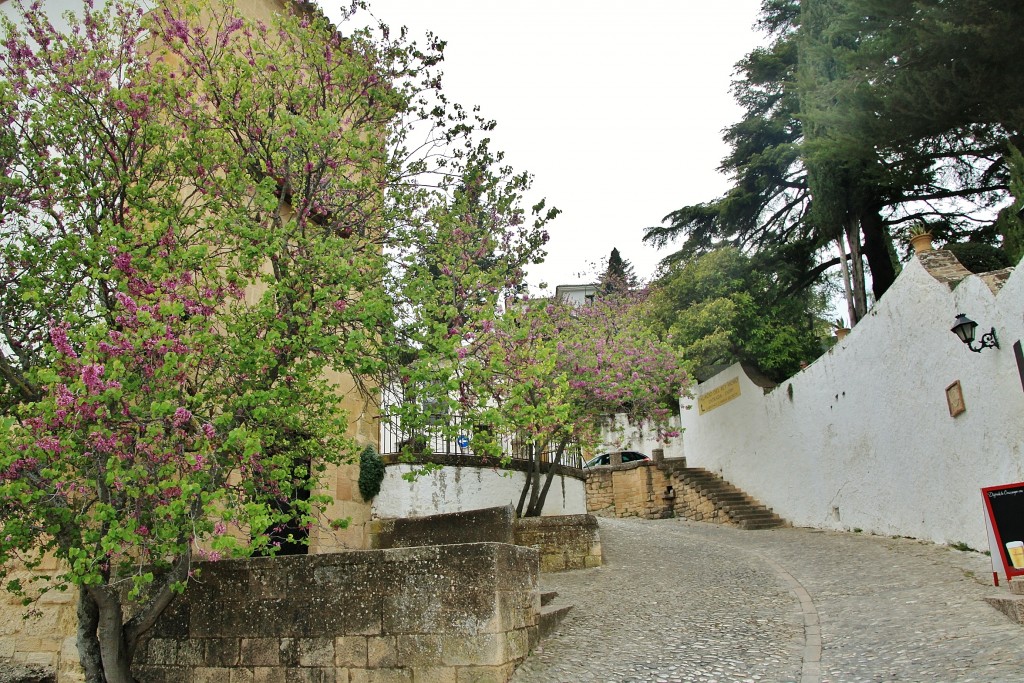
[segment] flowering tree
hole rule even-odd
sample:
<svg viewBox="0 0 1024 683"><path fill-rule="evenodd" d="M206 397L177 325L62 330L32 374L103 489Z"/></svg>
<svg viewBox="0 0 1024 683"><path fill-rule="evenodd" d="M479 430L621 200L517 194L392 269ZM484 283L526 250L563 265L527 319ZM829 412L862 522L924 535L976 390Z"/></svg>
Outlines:
<svg viewBox="0 0 1024 683"><path fill-rule="evenodd" d="M247 19L229 4L214 1L144 13L132 5L86 6L67 32L54 28L39 3L22 9L22 29L5 22L0 67L0 463L0 572L9 572L14 560L33 569L49 554L63 562L55 575L40 575L43 590L79 587L79 650L88 681L131 682L130 663L139 639L194 573L194 560L276 551L289 529L314 524L327 499L314 493L324 465L348 460L356 453L330 372L348 373L372 401L373 387L408 361L424 377L458 358L458 332L492 321L497 299L520 282L524 266L538 258L547 212L528 223L518 201L530 178L513 175L473 134L483 123L439 96L439 43L425 47L359 31L347 37L305 6L266 25ZM11 579L5 587L30 599L32 588ZM137 602L126 620L124 597Z"/></svg>
<svg viewBox="0 0 1024 683"><path fill-rule="evenodd" d="M474 435L473 449L478 452L498 451L501 446L493 441L494 434L514 433L525 452L531 468L516 510L522 516L540 516L555 472L550 466L542 482L541 454L554 453L549 462L557 466L570 446L577 445L590 452L602 442L602 430L612 424L611 416L623 412L631 424L650 423L663 441L677 435L667 424L688 381L674 347L659 340L645 324L645 291L600 297L582 308L555 300L523 300L511 303L496 325L485 319L478 330L465 333L457 379L461 409L475 414L474 421L490 428Z"/></svg>

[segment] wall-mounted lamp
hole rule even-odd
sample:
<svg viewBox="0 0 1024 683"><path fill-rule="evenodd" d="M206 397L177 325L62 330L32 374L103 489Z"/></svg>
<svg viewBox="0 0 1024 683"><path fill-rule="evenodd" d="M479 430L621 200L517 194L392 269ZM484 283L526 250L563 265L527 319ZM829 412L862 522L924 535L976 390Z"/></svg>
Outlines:
<svg viewBox="0 0 1024 683"><path fill-rule="evenodd" d="M982 349L991 347L1000 348L997 340L994 327L987 333L983 334L980 340L980 344L976 349L973 343L975 340L975 334L978 324L961 313L956 318L955 323L951 330L970 350L980 353Z"/></svg>

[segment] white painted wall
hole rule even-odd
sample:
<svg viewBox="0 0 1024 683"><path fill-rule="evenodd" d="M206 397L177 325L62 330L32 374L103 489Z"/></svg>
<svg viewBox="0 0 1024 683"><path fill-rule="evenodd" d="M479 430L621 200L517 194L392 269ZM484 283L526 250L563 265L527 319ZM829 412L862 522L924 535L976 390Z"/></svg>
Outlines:
<svg viewBox="0 0 1024 683"><path fill-rule="evenodd" d="M555 298L575 306L584 306L591 302L597 294L599 287L598 283L587 283L585 284L578 284L560 285L556 286Z"/></svg>
<svg viewBox="0 0 1024 683"><path fill-rule="evenodd" d="M630 425L624 414L617 414L615 418L613 427L604 430L602 434L603 443L599 453L623 450L637 451L651 456L654 448L663 448L665 458L680 458L684 457L682 438L676 437L669 439L667 443L658 442L655 430L644 425ZM669 421L669 425L672 430L679 431L681 427L679 416L672 416Z"/></svg>
<svg viewBox="0 0 1024 683"><path fill-rule="evenodd" d="M405 481L401 476L414 468L410 464L387 465L380 493L375 497L372 507L372 516L379 518L394 518L415 517L487 508L511 504L516 507L525 479L525 472L488 468L445 466L435 472L418 477L414 482ZM542 516L586 514L585 482L573 477L557 476L552 482Z"/></svg>
<svg viewBox="0 0 1024 683"><path fill-rule="evenodd" d="M684 399L683 439L689 464L713 470L759 499L795 525L911 536L941 543L964 542L977 549L988 548L980 487L1024 481L1024 396L1011 344L1024 337L1024 268L1017 268L995 297L977 276L970 276L951 292L915 259L907 265L891 289L843 342L802 372L765 395L736 365L697 387L700 395L738 376L742 395L700 417L694 399ZM973 354L950 331L956 314L962 312L979 323L978 335L994 326L1002 348ZM966 411L954 419L947 409L945 388L957 379L962 386Z"/></svg>

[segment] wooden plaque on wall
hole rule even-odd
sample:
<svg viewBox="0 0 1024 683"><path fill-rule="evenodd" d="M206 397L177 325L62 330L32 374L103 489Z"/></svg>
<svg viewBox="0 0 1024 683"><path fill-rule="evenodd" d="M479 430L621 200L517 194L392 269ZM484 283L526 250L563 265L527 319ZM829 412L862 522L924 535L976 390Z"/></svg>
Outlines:
<svg viewBox="0 0 1024 683"><path fill-rule="evenodd" d="M966 409L963 397L962 390L959 379L948 386L945 390L950 416L955 417L963 413Z"/></svg>

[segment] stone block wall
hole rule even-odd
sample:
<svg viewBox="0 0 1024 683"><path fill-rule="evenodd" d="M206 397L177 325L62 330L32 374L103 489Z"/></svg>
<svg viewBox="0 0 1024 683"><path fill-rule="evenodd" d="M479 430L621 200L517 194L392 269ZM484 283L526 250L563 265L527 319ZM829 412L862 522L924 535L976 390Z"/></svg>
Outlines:
<svg viewBox="0 0 1024 683"><path fill-rule="evenodd" d="M484 542L515 543L513 524L516 515L511 505L478 510L409 518L374 520L370 526L370 546L376 549Z"/></svg>
<svg viewBox="0 0 1024 683"><path fill-rule="evenodd" d="M6 664L44 667L58 675L60 681L70 683L83 680L78 658L76 641L77 617L77 589L71 588L64 592L50 591L44 594L29 608L21 604L21 600L4 591L0 595L0 669ZM30 583L31 573L26 570L10 574L9 579L19 578L23 584L31 588L35 585ZM40 573L45 574L56 570L56 562L48 561L39 569ZM31 608L32 613L25 617Z"/></svg>
<svg viewBox="0 0 1024 683"><path fill-rule="evenodd" d="M519 519L515 523L515 541L517 545L531 547L537 550L539 554L541 572L552 572L597 567L603 563L603 558L597 520L594 516L589 514L554 517L539 517Z"/></svg>
<svg viewBox="0 0 1024 683"><path fill-rule="evenodd" d="M730 526L736 526L724 511L711 500L706 493L684 484L675 477L671 477L675 499L672 504L672 508L674 516L691 520L723 524Z"/></svg>
<svg viewBox="0 0 1024 683"><path fill-rule="evenodd" d="M148 683L213 682L285 683L295 681L326 683L367 683L387 681L457 683L505 683L536 641L539 605L537 552L532 549L497 542L350 552L335 554L203 563L201 577L170 606L139 651L134 664L137 678Z"/></svg>
<svg viewBox="0 0 1024 683"><path fill-rule="evenodd" d="M639 517L647 519L657 519L675 516L691 520L734 525L727 515L703 492L687 483L677 472L686 468L686 459L677 459L660 463L652 461L635 462L617 466L601 466L590 469L586 485L588 511L597 516L620 517Z"/></svg>
<svg viewBox="0 0 1024 683"><path fill-rule="evenodd" d="M640 517L648 520L668 517L673 501L663 498L668 486L673 485L668 474L651 461L642 461L620 465L595 467L591 469L586 483L588 512L600 516L623 517Z"/></svg>

